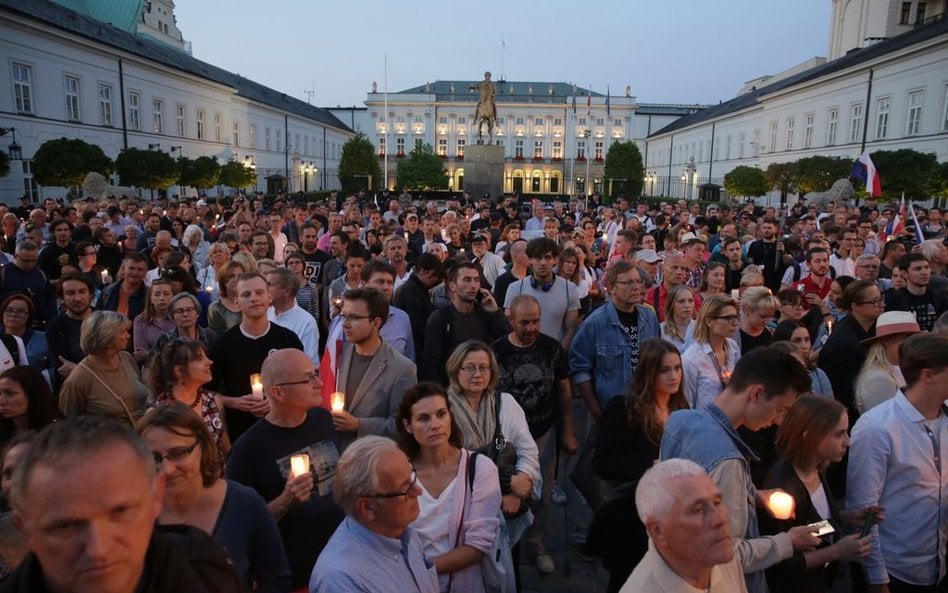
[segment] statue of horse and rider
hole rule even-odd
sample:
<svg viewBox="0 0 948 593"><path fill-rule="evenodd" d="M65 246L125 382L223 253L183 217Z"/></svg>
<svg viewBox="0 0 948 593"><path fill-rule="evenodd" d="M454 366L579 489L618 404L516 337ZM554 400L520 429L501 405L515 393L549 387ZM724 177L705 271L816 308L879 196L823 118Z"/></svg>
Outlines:
<svg viewBox="0 0 948 593"><path fill-rule="evenodd" d="M474 121L477 127L478 144L483 144L483 127L486 122L489 137L488 144L492 143L493 129L496 121L497 113L495 100L496 92L496 86L491 80L491 72L487 71L484 75L484 80L470 87L470 90L478 90L480 94L480 98L477 104L474 117Z"/></svg>

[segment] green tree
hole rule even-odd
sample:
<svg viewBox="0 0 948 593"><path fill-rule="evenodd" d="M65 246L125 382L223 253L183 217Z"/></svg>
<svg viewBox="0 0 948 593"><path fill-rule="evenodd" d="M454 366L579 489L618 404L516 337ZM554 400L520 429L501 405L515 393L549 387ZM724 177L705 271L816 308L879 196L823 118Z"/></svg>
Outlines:
<svg viewBox="0 0 948 593"><path fill-rule="evenodd" d="M445 175L445 169L441 158L435 154L431 145L423 144L415 147L407 158L397 161L397 177L399 186L406 189L448 189L448 179Z"/></svg>
<svg viewBox="0 0 948 593"><path fill-rule="evenodd" d="M346 142L343 146L338 171L338 176L344 195L349 195L366 188L370 190L379 187L382 180L382 173L374 147L365 135L360 133ZM367 177L372 178L370 183Z"/></svg>
<svg viewBox="0 0 948 593"><path fill-rule="evenodd" d="M932 175L929 181L929 191L931 195L941 198L948 198L948 161L937 165L933 170Z"/></svg>
<svg viewBox="0 0 948 593"><path fill-rule="evenodd" d="M116 169L123 184L148 189L165 189L177 183L180 173L177 162L168 154L160 151L129 148L121 151L116 159Z"/></svg>
<svg viewBox="0 0 948 593"><path fill-rule="evenodd" d="M724 177L724 188L731 196L752 197L756 197L764 195L768 192L770 188L764 172L757 167L743 166L739 166L728 172Z"/></svg>
<svg viewBox="0 0 948 593"><path fill-rule="evenodd" d="M0 178L4 177L8 175L10 171L10 160L8 155L5 151L0 151Z"/></svg>
<svg viewBox="0 0 948 593"><path fill-rule="evenodd" d="M644 183L644 177L645 173L641 154L636 144L630 140L623 142L613 142L607 152L604 169L604 176L607 181L612 179L612 195L621 194L634 197L641 194Z"/></svg>
<svg viewBox="0 0 948 593"><path fill-rule="evenodd" d="M797 192L797 188L795 178L795 163L771 163L765 171L765 178L770 188L780 191L781 197L781 204L785 204L789 193Z"/></svg>
<svg viewBox="0 0 948 593"><path fill-rule="evenodd" d="M221 171L221 167L217 162L216 158L208 156L202 156L192 160L186 157L182 157L178 159L180 173L178 181L178 185L200 189L207 189L216 186L219 181Z"/></svg>
<svg viewBox="0 0 948 593"><path fill-rule="evenodd" d="M256 184L257 180L257 176L255 170L245 166L242 162L231 161L220 167L219 183L232 188L237 189L244 188Z"/></svg>
<svg viewBox="0 0 948 593"><path fill-rule="evenodd" d="M831 157L818 155L799 159L795 164L795 184L801 193L820 192L830 189L833 183L841 178L847 178L852 168L852 160L838 157Z"/></svg>
<svg viewBox="0 0 948 593"><path fill-rule="evenodd" d="M77 139L63 138L44 142L35 153L32 163L33 174L37 183L45 186L74 187L80 185L88 173L95 172L108 176L114 169L114 164L99 147Z"/></svg>
<svg viewBox="0 0 948 593"><path fill-rule="evenodd" d="M884 195L890 199L896 199L904 192L907 198L916 199L927 199L931 194L930 180L936 172L937 160L936 155L929 153L923 153L910 149L902 149L894 151L877 151L870 154L876 169L882 180L883 190Z"/></svg>

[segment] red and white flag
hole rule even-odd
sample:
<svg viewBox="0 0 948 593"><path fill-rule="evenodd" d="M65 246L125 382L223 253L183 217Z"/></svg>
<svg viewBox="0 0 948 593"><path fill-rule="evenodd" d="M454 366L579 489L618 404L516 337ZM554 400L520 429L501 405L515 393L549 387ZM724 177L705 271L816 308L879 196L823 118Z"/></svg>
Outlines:
<svg viewBox="0 0 948 593"><path fill-rule="evenodd" d="M880 240L884 242L899 235L904 227L906 216L906 208L904 192L903 191L901 198L900 206L898 211L886 225L884 230L880 234Z"/></svg>
<svg viewBox="0 0 948 593"><path fill-rule="evenodd" d="M337 390L336 374L343 347L345 340L341 324L337 323L334 327L330 329L325 350L320 362L320 376L322 383L322 389L321 393L322 399L320 406L328 410L331 409L331 394Z"/></svg>

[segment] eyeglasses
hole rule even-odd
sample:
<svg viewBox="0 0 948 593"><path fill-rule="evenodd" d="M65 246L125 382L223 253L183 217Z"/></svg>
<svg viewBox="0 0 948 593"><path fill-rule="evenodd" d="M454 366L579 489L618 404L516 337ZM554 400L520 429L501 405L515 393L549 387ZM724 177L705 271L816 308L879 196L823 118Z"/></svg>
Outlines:
<svg viewBox="0 0 948 593"><path fill-rule="evenodd" d="M199 443L199 441L195 441L190 447L179 447L170 449L166 454L162 455L156 452L152 452L156 465L160 466L163 461L177 462L182 460L192 453Z"/></svg>
<svg viewBox="0 0 948 593"><path fill-rule="evenodd" d="M14 316L26 316L30 313L28 309L8 308L4 310L5 315L6 314Z"/></svg>
<svg viewBox="0 0 948 593"><path fill-rule="evenodd" d="M183 307L181 308L177 308L171 311L175 315L192 314L196 312L196 307Z"/></svg>
<svg viewBox="0 0 948 593"><path fill-rule="evenodd" d="M867 301L858 301L857 304L864 305L881 306L885 304L885 299L881 297L879 298Z"/></svg>
<svg viewBox="0 0 948 593"><path fill-rule="evenodd" d="M492 369L489 365L475 365L471 364L460 367L460 370L468 374L473 375L477 373L482 375L486 375L490 374Z"/></svg>
<svg viewBox="0 0 948 593"><path fill-rule="evenodd" d="M413 495L417 484L417 475L415 470L412 470L410 474L409 483L408 487L403 492L382 493L364 495L370 498L388 498L409 497Z"/></svg>
<svg viewBox="0 0 948 593"><path fill-rule="evenodd" d="M736 315L729 315L725 316L718 316L712 317L712 319L723 320L729 323L733 324L738 322L739 317Z"/></svg>
<svg viewBox="0 0 948 593"><path fill-rule="evenodd" d="M612 284L619 286L634 285L632 286L638 285L642 285L644 281L640 280L615 280Z"/></svg>
<svg viewBox="0 0 948 593"><path fill-rule="evenodd" d="M292 386L297 385L310 384L314 382L319 379L319 373L315 371L308 375L305 379L299 381L278 383L274 385L278 387L285 386Z"/></svg>
<svg viewBox="0 0 948 593"><path fill-rule="evenodd" d="M365 319L369 319L371 316L367 315L343 314L340 314L338 317L340 318L342 323L351 323L351 322Z"/></svg>

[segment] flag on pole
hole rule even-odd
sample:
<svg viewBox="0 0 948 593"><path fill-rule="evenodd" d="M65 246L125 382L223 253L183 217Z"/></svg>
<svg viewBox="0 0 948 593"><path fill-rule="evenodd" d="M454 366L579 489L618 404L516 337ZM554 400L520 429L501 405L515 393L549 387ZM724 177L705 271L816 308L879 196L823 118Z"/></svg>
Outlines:
<svg viewBox="0 0 948 593"><path fill-rule="evenodd" d="M591 116L591 89L587 89L587 116Z"/></svg>
<svg viewBox="0 0 948 593"><path fill-rule="evenodd" d="M609 117L611 113L610 104L610 92L608 84L607 86L607 95L605 105L606 107L607 117Z"/></svg>
<svg viewBox="0 0 948 593"><path fill-rule="evenodd" d="M572 98L572 111L574 116L576 115L577 109L577 105L575 91Z"/></svg>
<svg viewBox="0 0 948 593"><path fill-rule="evenodd" d="M342 331L341 323L335 323L329 331L326 347L323 355L320 361L320 376L322 383L322 388L321 393L322 399L320 406L330 410L331 400L331 394L337 390L336 375L339 360L341 357L345 337Z"/></svg>
<svg viewBox="0 0 948 593"><path fill-rule="evenodd" d="M892 219L887 222L886 226L881 235L880 240L883 242L895 237L903 230L906 215L905 208L906 208L905 203L904 191L902 195L899 209Z"/></svg>
<svg viewBox="0 0 948 593"><path fill-rule="evenodd" d="M878 174L869 154L868 149L860 155L854 165L850 175L864 184L867 192L873 197L877 197L882 195L881 179Z"/></svg>
<svg viewBox="0 0 948 593"><path fill-rule="evenodd" d="M924 236L920 225L916 216L914 205L910 202L909 206L909 210L911 215L912 222L914 226L914 231L916 243L920 245L924 240Z"/></svg>

